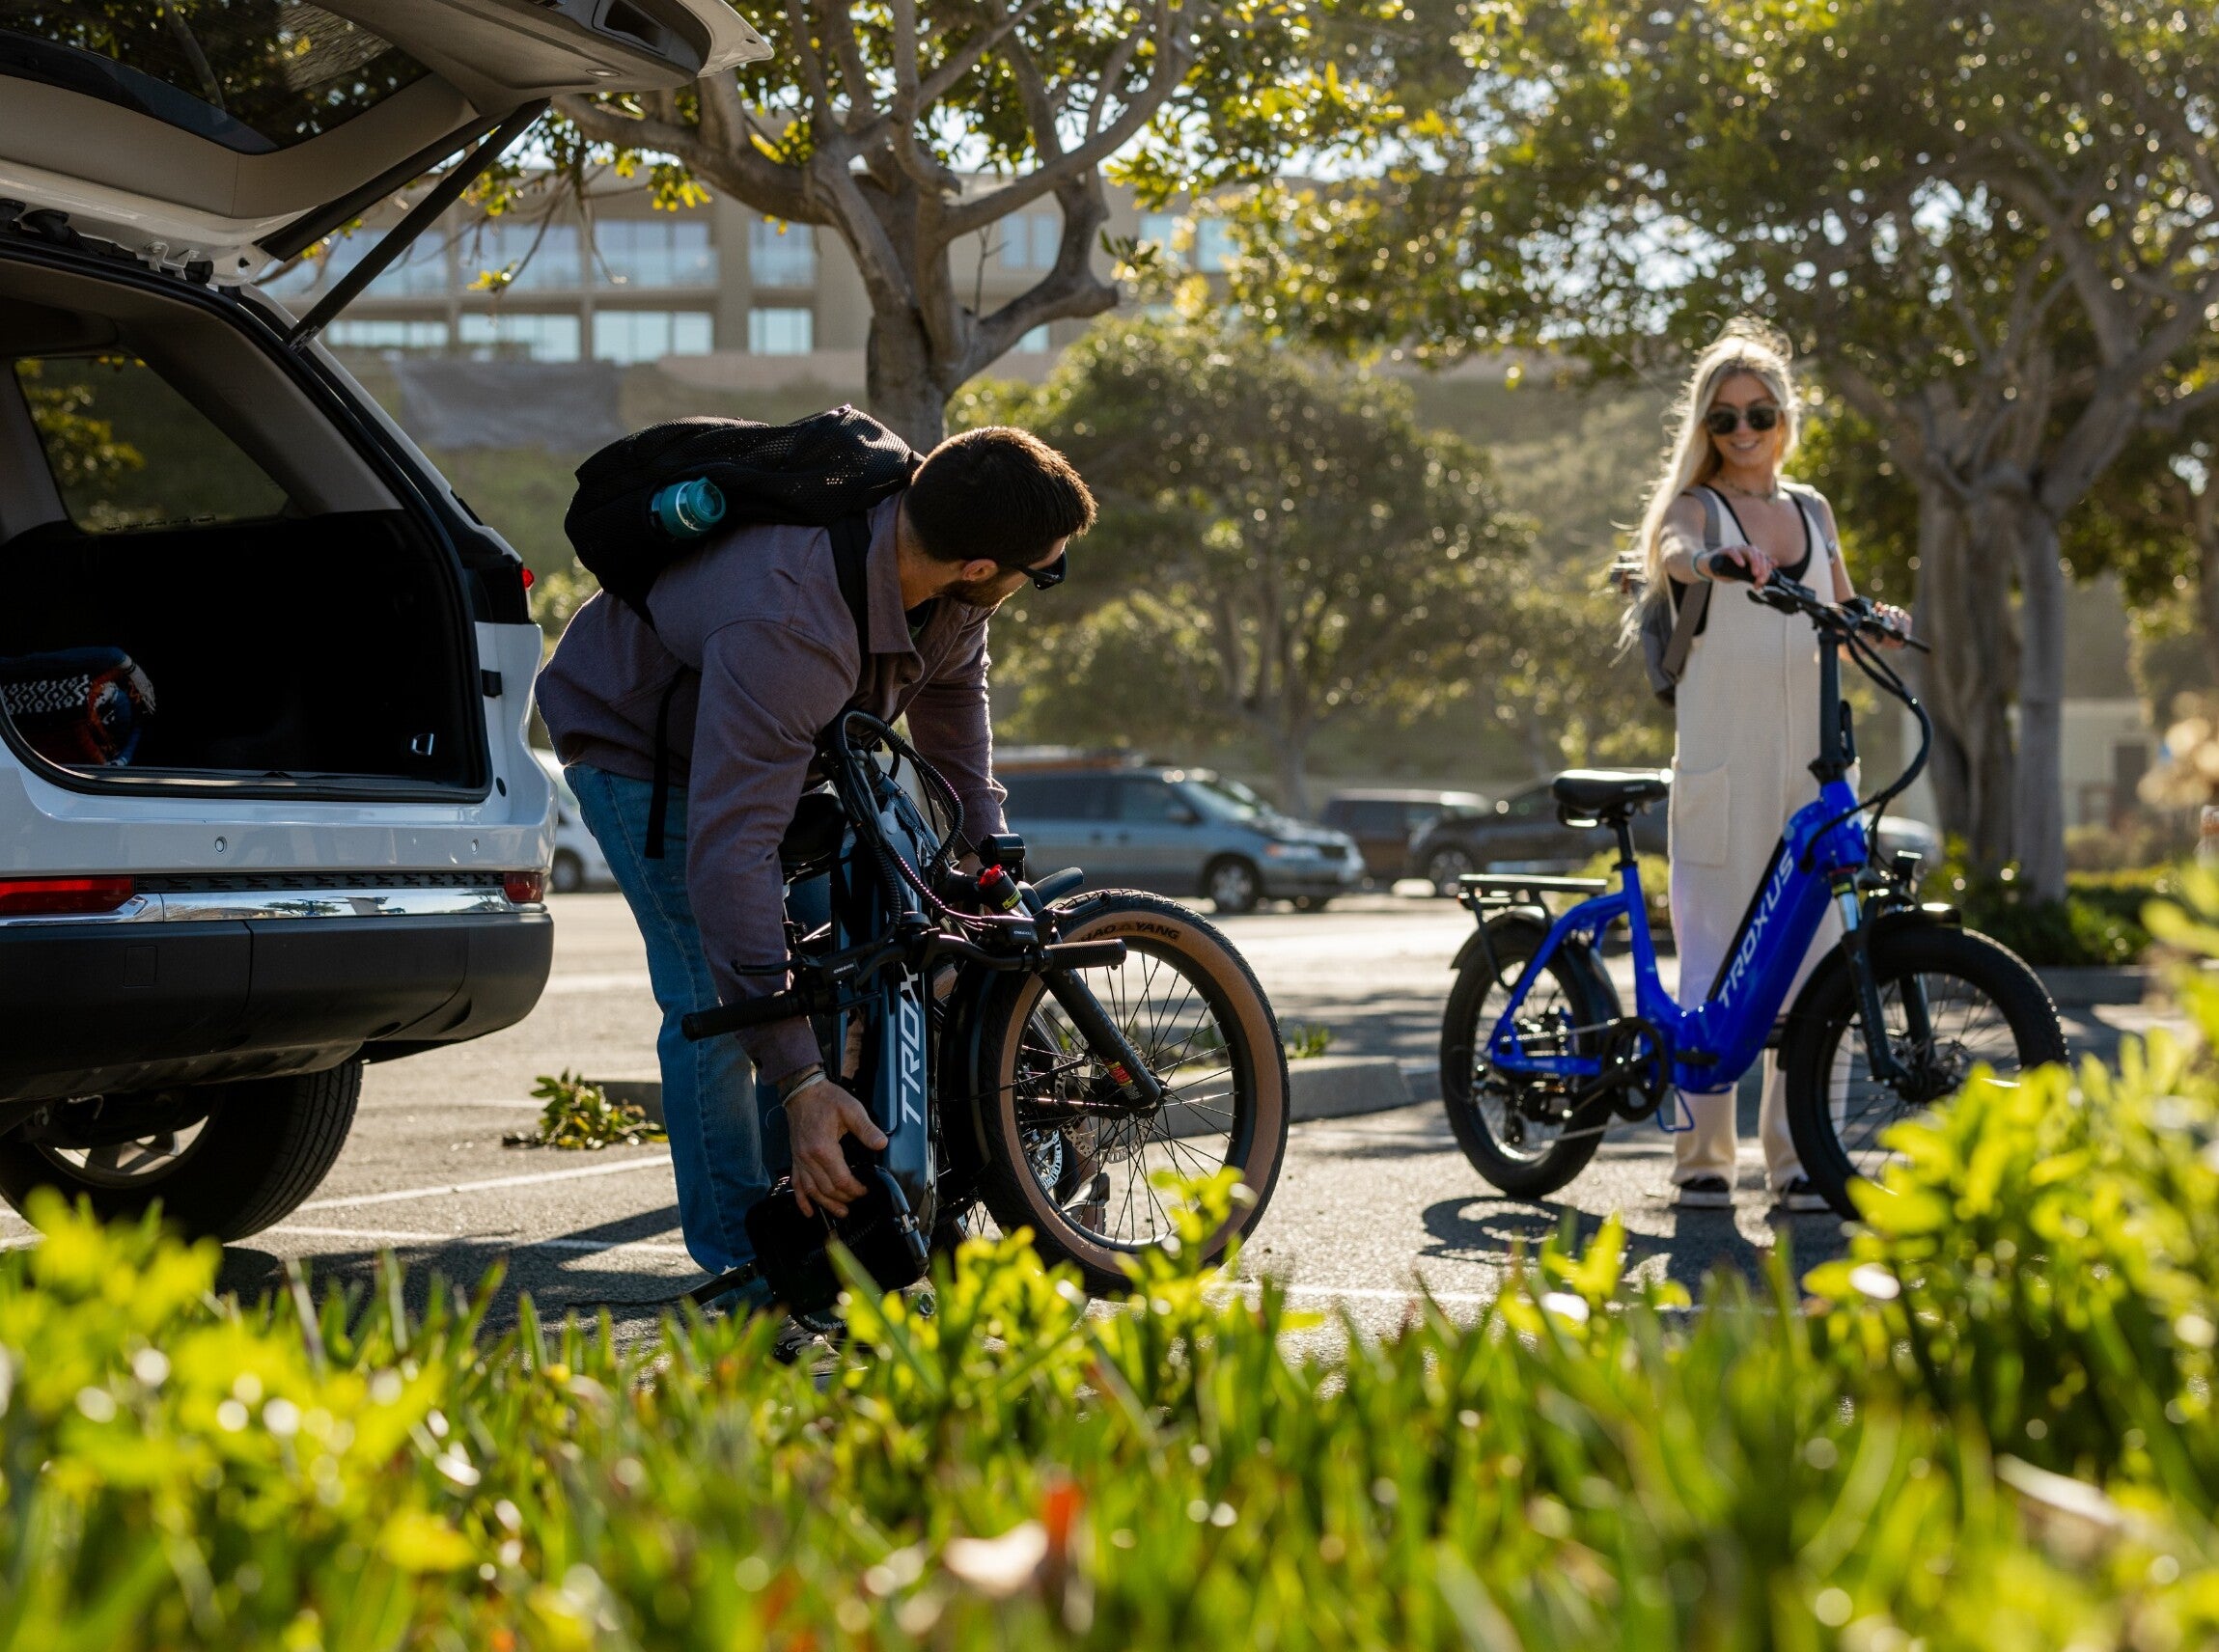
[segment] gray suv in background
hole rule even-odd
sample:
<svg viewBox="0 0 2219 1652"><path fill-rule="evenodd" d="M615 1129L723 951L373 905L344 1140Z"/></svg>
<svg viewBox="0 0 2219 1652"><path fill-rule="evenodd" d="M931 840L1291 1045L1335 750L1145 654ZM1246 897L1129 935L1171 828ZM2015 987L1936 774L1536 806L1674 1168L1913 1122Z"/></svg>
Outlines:
<svg viewBox="0 0 2219 1652"><path fill-rule="evenodd" d="M1073 865L1085 869L1089 886L1136 888L1178 896L1207 895L1219 913L1248 913L1262 899L1288 898L1303 909L1318 909L1360 885L1365 869L1354 842L1345 834L1307 824L1280 813L1249 787L1208 770L1149 767L1027 768L997 764L997 777L1008 789L1006 812L1010 828L1025 838L1030 866L1036 874Z"/></svg>

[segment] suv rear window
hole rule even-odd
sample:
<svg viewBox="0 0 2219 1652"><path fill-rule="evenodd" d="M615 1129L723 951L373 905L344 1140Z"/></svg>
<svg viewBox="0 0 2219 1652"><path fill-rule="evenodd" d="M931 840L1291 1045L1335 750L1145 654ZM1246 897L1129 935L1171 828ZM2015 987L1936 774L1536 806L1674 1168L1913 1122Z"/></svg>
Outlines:
<svg viewBox="0 0 2219 1652"><path fill-rule="evenodd" d="M157 5L117 0L0 0L0 73L48 84L140 112L244 154L284 150L335 128L427 74L426 68L368 29L304 0L166 0Z"/></svg>
<svg viewBox="0 0 2219 1652"><path fill-rule="evenodd" d="M72 358L21 359L14 366L66 510L74 526L92 534L223 523L274 516L288 505L285 493L251 457L145 363L134 358Z"/></svg>
<svg viewBox="0 0 2219 1652"><path fill-rule="evenodd" d="M1068 774L1013 774L999 777L1008 792L1004 812L1016 820L1103 820L1111 818L1114 791L1108 777Z"/></svg>

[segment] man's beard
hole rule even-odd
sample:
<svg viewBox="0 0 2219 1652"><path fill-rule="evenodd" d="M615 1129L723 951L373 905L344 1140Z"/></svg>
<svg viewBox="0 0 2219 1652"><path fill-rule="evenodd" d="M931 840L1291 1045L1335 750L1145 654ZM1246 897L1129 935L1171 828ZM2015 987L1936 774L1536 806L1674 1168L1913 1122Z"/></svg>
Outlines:
<svg viewBox="0 0 2219 1652"><path fill-rule="evenodd" d="M989 611L997 608L1014 592L1014 589L1004 589L1008 576L1004 574L985 581L960 582L946 588L942 594L963 604Z"/></svg>

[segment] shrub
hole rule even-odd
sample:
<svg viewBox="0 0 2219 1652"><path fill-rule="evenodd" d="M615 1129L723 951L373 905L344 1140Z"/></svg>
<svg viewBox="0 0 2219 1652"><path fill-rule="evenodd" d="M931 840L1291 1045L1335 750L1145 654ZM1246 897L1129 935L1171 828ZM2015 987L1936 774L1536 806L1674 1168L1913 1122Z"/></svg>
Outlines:
<svg viewBox="0 0 2219 1652"><path fill-rule="evenodd" d="M290 1291L248 1308L212 1296L217 1253L42 1203L42 1246L0 1258L0 1647L434 1648L1035 1646L2047 1648L2188 1646L2219 1637L2219 1448L2210 1391L2219 1312L2219 1077L2206 1055L2156 1036L2109 1073L2044 1071L2012 1088L1984 1081L1897 1137L1904 1160L1870 1197L1851 1254L1795 1286L1783 1260L1759 1291L1729 1276L1692 1311L1677 1285L1625 1273L1623 1230L1548 1243L1471 1325L1424 1304L1400 1333L1375 1340L1292 1313L1275 1283L1230 1283L1177 1255L1148 1257L1123 1308L1101 1313L1016 1239L971 1242L923 1301L850 1299L854 1352L821 1373L778 1363L767 1325L682 1319L627 1347L607 1320L483 1332L494 1280L409 1315L390 1262L367 1293ZM2152 913L2167 941L2219 952L2219 883L2188 879L2204 920ZM1233 1191L1225 1180L1191 1189L1190 1240L1216 1222ZM2183 982L2207 1048L2219 1039L2219 983Z"/></svg>
<svg viewBox="0 0 2219 1652"><path fill-rule="evenodd" d="M2141 921L2144 906L2151 899L2176 894L2180 870L2170 866L2068 873L2066 898L2061 902L2031 899L2011 867L1996 875L1973 871L1954 853L1926 881L1926 896L1958 905L1967 926L1997 940L2038 967L2117 966L2136 963L2149 948L2150 937Z"/></svg>

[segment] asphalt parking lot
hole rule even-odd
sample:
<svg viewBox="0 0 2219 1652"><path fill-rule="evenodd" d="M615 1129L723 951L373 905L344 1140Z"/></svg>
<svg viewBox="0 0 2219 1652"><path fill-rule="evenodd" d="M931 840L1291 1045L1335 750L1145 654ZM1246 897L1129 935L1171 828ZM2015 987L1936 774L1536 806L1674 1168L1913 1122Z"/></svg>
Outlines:
<svg viewBox="0 0 2219 1652"><path fill-rule="evenodd" d="M303 1259L315 1279L364 1275L388 1247L408 1261L419 1294L432 1274L472 1282L498 1257L510 1261L500 1318L523 1288L549 1313L614 1303L622 1322L648 1324L654 1302L701 1279L680 1244L667 1155L656 1146L575 1152L503 1147L502 1135L532 1123L534 1078L568 1068L596 1079L652 1078L655 1019L640 941L618 895L556 896L556 972L537 1011L517 1028L454 1050L370 1068L352 1139L325 1184L288 1222L227 1253L225 1283L249 1293L277 1282L285 1257ZM1757 1271L1785 1232L1798 1264L1819 1259L1840 1244L1840 1225L1828 1217L1769 1225L1746 1096L1740 1205L1732 1213L1678 1213L1667 1203L1671 1143L1651 1124L1620 1127L1582 1178L1545 1206L1496 1198L1458 1153L1436 1103L1295 1125L1277 1195L1241 1265L1290 1280L1300 1307L1347 1310L1364 1326L1387 1327L1405 1313L1419 1280L1454 1309L1472 1310L1493 1295L1514 1244L1537 1242L1568 1215L1590 1229L1614 1210L1625 1219L1633 1265L1697 1286L1716 1267ZM1452 959L1472 920L1449 901L1360 896L1322 914L1265 912L1224 922L1272 997L1284 1026L1305 1021L1333 1029L1335 1053L1391 1055L1403 1063L1418 1095L1436 1094L1431 1062ZM2122 1035L2164 1018L2161 1010L2125 1006L2067 1012L2074 1048L2107 1056Z"/></svg>

